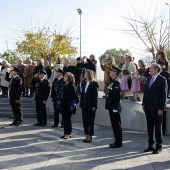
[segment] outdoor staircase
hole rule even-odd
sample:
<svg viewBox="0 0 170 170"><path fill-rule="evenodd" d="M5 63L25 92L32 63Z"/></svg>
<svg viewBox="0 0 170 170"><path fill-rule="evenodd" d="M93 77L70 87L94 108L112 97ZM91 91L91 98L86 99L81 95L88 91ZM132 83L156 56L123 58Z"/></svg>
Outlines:
<svg viewBox="0 0 170 170"><path fill-rule="evenodd" d="M36 111L35 100L34 102L33 98L29 98L23 97L25 98L21 98L21 108L23 113L23 117L26 118L35 118L36 116ZM12 115L12 110L11 106L9 102L9 98L0 98L0 117L8 117ZM48 118L50 115L48 113L49 112L49 108L47 106L47 112Z"/></svg>

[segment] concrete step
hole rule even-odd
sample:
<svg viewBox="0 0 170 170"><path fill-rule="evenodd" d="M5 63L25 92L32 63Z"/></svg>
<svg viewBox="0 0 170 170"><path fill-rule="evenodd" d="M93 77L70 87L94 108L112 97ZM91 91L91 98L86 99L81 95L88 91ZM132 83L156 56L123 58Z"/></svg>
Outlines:
<svg viewBox="0 0 170 170"><path fill-rule="evenodd" d="M35 103L21 103L21 108L36 108L36 107ZM7 103L0 103L0 108L4 108L5 107L6 108L11 107L9 103L5 102Z"/></svg>
<svg viewBox="0 0 170 170"><path fill-rule="evenodd" d="M34 108L22 108L22 112L25 113L36 113L36 109ZM0 107L0 112L7 112L12 113L12 108L10 107Z"/></svg>
<svg viewBox="0 0 170 170"><path fill-rule="evenodd" d="M30 113L26 112L28 113L23 112L23 118L36 118L36 113ZM12 114L12 112L0 112L0 117L10 117ZM48 119L49 118L53 118L53 114L47 114ZM11 120L12 120L12 119L11 118Z"/></svg>

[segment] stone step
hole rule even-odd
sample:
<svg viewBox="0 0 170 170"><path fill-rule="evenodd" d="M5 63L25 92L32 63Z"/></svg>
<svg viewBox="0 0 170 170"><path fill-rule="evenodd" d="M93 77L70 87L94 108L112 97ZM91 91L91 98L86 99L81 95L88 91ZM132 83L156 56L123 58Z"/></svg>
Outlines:
<svg viewBox="0 0 170 170"><path fill-rule="evenodd" d="M36 108L36 107L35 103L21 103L21 108ZM5 102L7 103L0 103L0 108L2 108L7 107L5 108L11 107L9 103Z"/></svg>
<svg viewBox="0 0 170 170"><path fill-rule="evenodd" d="M23 112L23 119L26 118L36 118L36 113L30 113L26 112L28 113ZM0 112L0 117L10 117L12 114L12 112ZM49 118L53 118L53 114L47 114L48 119ZM11 118L11 120L12 120L12 119Z"/></svg>
<svg viewBox="0 0 170 170"><path fill-rule="evenodd" d="M33 113L36 113L36 109L34 108L24 108L20 107L22 108L22 112L25 113L31 113L29 112ZM12 108L10 107L0 107L0 112L7 112L12 113Z"/></svg>

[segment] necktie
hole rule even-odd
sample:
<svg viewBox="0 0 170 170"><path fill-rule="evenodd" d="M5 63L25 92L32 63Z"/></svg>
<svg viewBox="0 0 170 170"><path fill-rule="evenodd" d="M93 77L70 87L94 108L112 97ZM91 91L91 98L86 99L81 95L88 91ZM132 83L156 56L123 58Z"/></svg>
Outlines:
<svg viewBox="0 0 170 170"><path fill-rule="evenodd" d="M149 87L150 89L154 81L154 77L152 77L150 83L149 82Z"/></svg>

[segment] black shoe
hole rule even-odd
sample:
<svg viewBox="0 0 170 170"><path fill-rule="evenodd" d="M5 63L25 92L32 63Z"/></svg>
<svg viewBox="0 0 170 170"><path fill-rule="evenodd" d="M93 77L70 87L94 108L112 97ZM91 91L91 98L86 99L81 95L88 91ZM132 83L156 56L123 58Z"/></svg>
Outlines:
<svg viewBox="0 0 170 170"><path fill-rule="evenodd" d="M14 126L18 123L12 122L14 123L9 124L9 126Z"/></svg>
<svg viewBox="0 0 170 170"><path fill-rule="evenodd" d="M87 139L86 138L82 141L85 143L87 143Z"/></svg>
<svg viewBox="0 0 170 170"><path fill-rule="evenodd" d="M143 151L146 152L151 152L155 151L155 148L151 147L148 147L148 148Z"/></svg>
<svg viewBox="0 0 170 170"><path fill-rule="evenodd" d="M60 128L64 128L63 124L62 126L61 124Z"/></svg>
<svg viewBox="0 0 170 170"><path fill-rule="evenodd" d="M15 126L21 126L22 124L22 122L18 122L18 124L17 122Z"/></svg>
<svg viewBox="0 0 170 170"><path fill-rule="evenodd" d="M46 124L43 123L42 125L41 123L41 127L46 127Z"/></svg>
<svg viewBox="0 0 170 170"><path fill-rule="evenodd" d="M61 139L64 139L66 135L64 134L65 135L60 136Z"/></svg>
<svg viewBox="0 0 170 170"><path fill-rule="evenodd" d="M151 153L154 154L158 154L162 152L162 149L156 149Z"/></svg>
<svg viewBox="0 0 170 170"><path fill-rule="evenodd" d="M57 125L55 125L55 124L50 127L54 128L59 126Z"/></svg>
<svg viewBox="0 0 170 170"><path fill-rule="evenodd" d="M41 123L37 123L35 124L33 125L35 126L41 126Z"/></svg>
<svg viewBox="0 0 170 170"><path fill-rule="evenodd" d="M122 144L116 145L118 144L112 143L114 144L110 144L109 147L112 148L118 148L122 147Z"/></svg>

